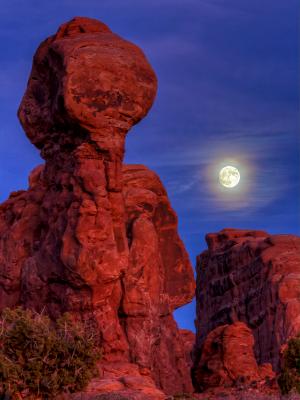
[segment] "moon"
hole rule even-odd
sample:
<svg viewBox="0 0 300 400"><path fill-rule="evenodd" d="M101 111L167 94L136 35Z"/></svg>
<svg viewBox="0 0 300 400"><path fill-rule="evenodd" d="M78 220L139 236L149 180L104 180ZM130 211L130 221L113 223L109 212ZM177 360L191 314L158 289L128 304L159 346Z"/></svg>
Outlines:
<svg viewBox="0 0 300 400"><path fill-rule="evenodd" d="M238 185L240 180L240 175L239 170L235 167L229 165L222 168L219 173L219 181L224 187L228 188L232 188Z"/></svg>

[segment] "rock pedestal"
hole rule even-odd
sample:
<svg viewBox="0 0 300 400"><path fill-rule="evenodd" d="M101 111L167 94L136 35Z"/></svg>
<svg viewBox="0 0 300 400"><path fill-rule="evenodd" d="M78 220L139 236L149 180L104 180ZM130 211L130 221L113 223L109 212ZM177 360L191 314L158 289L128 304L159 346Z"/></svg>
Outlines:
<svg viewBox="0 0 300 400"><path fill-rule="evenodd" d="M97 329L102 339L104 357L102 363L126 363L136 365L141 374L150 377L158 387L168 393L192 391L183 342L172 314L174 309L191 301L194 294L193 274L189 259L177 231L177 217L170 205L166 192L158 177L144 166L123 166L125 137L129 129L147 114L155 98L157 83L155 75L145 56L139 48L115 34L101 22L86 18L76 18L60 27L56 34L45 40L36 51L27 88L19 109L19 118L29 139L40 151L45 163L31 173L29 190L13 193L0 207L0 309L21 305L40 311L44 310L54 319L66 310L78 318L90 321Z"/></svg>

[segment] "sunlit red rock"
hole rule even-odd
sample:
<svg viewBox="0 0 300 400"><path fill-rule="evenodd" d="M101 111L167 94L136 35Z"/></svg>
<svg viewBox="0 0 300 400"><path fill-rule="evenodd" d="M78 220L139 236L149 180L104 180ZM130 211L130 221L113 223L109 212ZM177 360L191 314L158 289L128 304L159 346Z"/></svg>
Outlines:
<svg viewBox="0 0 300 400"><path fill-rule="evenodd" d="M281 346L292 336L300 332L300 238L292 235L270 235L265 232L244 230L226 229L218 233L206 235L208 250L203 252L197 259L197 288L196 292L197 306L197 318L196 322L197 336L197 348L200 349L209 333L220 325L229 324L239 321L243 321L251 328L255 341L254 347L256 359L259 364L266 363L271 363L274 369L278 371Z"/></svg>
<svg viewBox="0 0 300 400"><path fill-rule="evenodd" d="M135 364L124 363L120 362L115 362L113 363L106 363L100 367L100 371L99 378L93 380L88 386L85 392L67 396L65 400L99 400L103 398L103 400L152 400L165 400L167 396L160 390L156 387L150 375L150 371L140 371L139 367ZM57 400L64 400L63 395L62 398L58 398Z"/></svg>
<svg viewBox="0 0 300 400"><path fill-rule="evenodd" d="M223 325L216 328L209 333L202 346L200 354L196 358L193 370L193 374L195 386L198 391L204 391L208 389L222 387L229 387L238 384L248 385L272 379L275 375L270 364L265 364L262 366L258 366L253 353L254 340L252 332L243 322L237 322L231 325Z"/></svg>
<svg viewBox="0 0 300 400"><path fill-rule="evenodd" d="M168 393L185 392L192 390L183 341L172 315L174 309L192 300L194 293L194 279L189 259L177 231L177 217L171 207L165 190L158 177L144 166L123 166L125 136L129 129L147 114L155 98L157 84L154 72L140 49L112 32L101 22L85 18L76 18L60 27L55 35L45 40L36 51L27 89L19 109L19 118L29 139L41 152L46 164L35 168L30 176L28 191L14 192L0 208L0 309L21 304L27 307L46 312L53 318L66 311L93 324L101 335L104 354L102 364L134 365L140 375L146 375L154 389L158 387Z"/></svg>

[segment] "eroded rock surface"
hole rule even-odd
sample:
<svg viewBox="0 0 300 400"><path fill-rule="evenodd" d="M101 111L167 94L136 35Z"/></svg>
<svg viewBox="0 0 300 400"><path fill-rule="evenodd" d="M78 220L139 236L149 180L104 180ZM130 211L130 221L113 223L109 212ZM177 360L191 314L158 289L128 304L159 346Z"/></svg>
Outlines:
<svg viewBox="0 0 300 400"><path fill-rule="evenodd" d="M150 375L149 371L142 372L136 364L117 362L108 363L108 362L99 367L99 378L95 379L89 384L84 393L79 393L66 396L65 400L81 400L112 399L143 400L165 400L168 396L158 389ZM56 400L64 400L64 396L62 396Z"/></svg>
<svg viewBox="0 0 300 400"><path fill-rule="evenodd" d="M85 18L76 18L60 27L57 33L44 41L35 54L27 89L19 109L19 118L29 139L41 152L45 164L34 169L29 180L30 190L15 192L0 208L0 309L20 304L38 310L44 310L53 318L66 311L93 324L101 334L104 353L103 363L121 362L136 365L142 376L146 375L155 382L156 386L168 393L185 392L192 390L182 339L172 315L174 309L192 300L194 293L194 282L192 268L186 252L177 232L177 218L169 203L167 195L158 177L144 166L123 166L125 136L129 129L147 114L155 98L157 84L154 72L140 49L112 32L107 26L98 21Z"/></svg>
<svg viewBox="0 0 300 400"><path fill-rule="evenodd" d="M182 338L185 348L186 359L188 364L190 368L191 369L193 365L194 351L194 350L196 339L195 333L187 329L180 329L180 334Z"/></svg>
<svg viewBox="0 0 300 400"><path fill-rule="evenodd" d="M275 375L270 364L258 365L255 359L253 350L254 344L254 339L251 329L241 322L237 322L231 325L223 325L216 328L209 333L202 346L200 357L196 359L193 374L195 386L198 391L203 391L213 388L229 387L237 385L242 385L249 386L250 384L263 386L267 380L273 379Z"/></svg>
<svg viewBox="0 0 300 400"><path fill-rule="evenodd" d="M274 369L278 371L280 356L280 348L289 338L300 331L300 238L292 235L270 235L266 232L229 229L225 229L219 233L207 235L208 250L203 252L197 259L197 288L196 292L197 308L197 318L196 322L197 336L197 350L201 348L208 334L218 326L243 321L250 327L254 335L255 343L254 347L256 359L259 364L266 363L271 363Z"/></svg>

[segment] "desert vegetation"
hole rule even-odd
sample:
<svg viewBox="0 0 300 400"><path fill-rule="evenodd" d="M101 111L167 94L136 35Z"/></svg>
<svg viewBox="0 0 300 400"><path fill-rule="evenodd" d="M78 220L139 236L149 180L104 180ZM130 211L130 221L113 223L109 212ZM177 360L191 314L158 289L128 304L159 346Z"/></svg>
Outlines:
<svg viewBox="0 0 300 400"><path fill-rule="evenodd" d="M283 364L282 371L279 377L278 381L282 394L287 394L293 391L300 393L300 334L297 336L289 340L287 347L283 355Z"/></svg>
<svg viewBox="0 0 300 400"><path fill-rule="evenodd" d="M70 393L82 390L97 373L96 363L101 357L99 342L96 335L83 324L72 320L69 314L65 314L54 323L45 315L20 308L6 309L2 312L0 319L0 393L4 399L49 399L61 393Z"/></svg>

